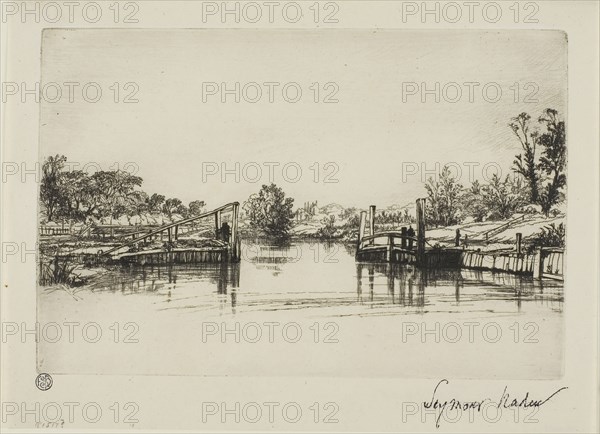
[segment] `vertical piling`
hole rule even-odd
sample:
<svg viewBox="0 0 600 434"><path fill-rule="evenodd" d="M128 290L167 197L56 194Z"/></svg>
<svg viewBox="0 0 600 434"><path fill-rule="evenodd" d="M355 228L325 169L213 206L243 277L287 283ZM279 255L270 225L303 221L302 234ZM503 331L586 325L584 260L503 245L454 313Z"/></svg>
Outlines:
<svg viewBox="0 0 600 434"><path fill-rule="evenodd" d="M461 234L460 233L460 229L457 228L456 230L455 241L455 247L459 247L460 243L460 238Z"/></svg>
<svg viewBox="0 0 600 434"><path fill-rule="evenodd" d="M417 264L424 265L425 261L425 199L421 198L416 200L416 208L417 242Z"/></svg>
<svg viewBox="0 0 600 434"><path fill-rule="evenodd" d="M522 233L516 233L516 251L517 255L521 255L522 251Z"/></svg>
<svg viewBox="0 0 600 434"><path fill-rule="evenodd" d="M220 231L222 223L221 222L221 212L220 210L216 212L215 213L215 237L216 239L220 239Z"/></svg>
<svg viewBox="0 0 600 434"><path fill-rule="evenodd" d="M357 248L360 248L360 245L365 235L366 223L366 213L365 211L361 211L360 216L359 231Z"/></svg>
<svg viewBox="0 0 600 434"><path fill-rule="evenodd" d="M236 261L239 259L238 244L238 221L239 203L233 203L232 212L232 221L230 249L230 256L231 260Z"/></svg>
<svg viewBox="0 0 600 434"><path fill-rule="evenodd" d="M543 269L542 251L541 247L539 247L535 249L533 260L532 268L533 274L533 278L538 279L542 279Z"/></svg>
<svg viewBox="0 0 600 434"><path fill-rule="evenodd" d="M376 207L375 205L371 205L369 209L369 222L370 234L372 237L375 233L375 217Z"/></svg>

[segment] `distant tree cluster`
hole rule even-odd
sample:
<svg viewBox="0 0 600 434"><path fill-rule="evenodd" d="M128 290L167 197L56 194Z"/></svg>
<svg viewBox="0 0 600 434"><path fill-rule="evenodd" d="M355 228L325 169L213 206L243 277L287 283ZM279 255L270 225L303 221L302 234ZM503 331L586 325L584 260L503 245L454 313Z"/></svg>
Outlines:
<svg viewBox="0 0 600 434"><path fill-rule="evenodd" d="M538 120L538 127L532 131L530 115L522 113L511 120L510 127L519 140L522 150L515 158L513 166L514 175L502 178L495 174L485 185L475 181L467 189L459 183L448 167L444 167L437 180L430 178L425 186L428 198L428 202L426 219L429 225L437 227L455 225L470 217L475 221L492 220L501 220L509 218L516 212L528 205L539 205L542 212L548 216L554 207L564 200L564 188L566 184L566 157L565 124L559 119L557 110L547 109Z"/></svg>
<svg viewBox="0 0 600 434"><path fill-rule="evenodd" d="M97 221L106 218L118 219L125 215L129 220L135 216L142 217L148 214L161 214L171 220L175 214L185 217L201 214L205 206L204 201L193 201L186 207L180 199L166 197L157 193L150 195L141 190L142 178L123 170L99 171L92 174L79 170L66 170L67 157L60 155L48 157L43 163L40 190L40 202L47 221L67 220L73 222L82 222Z"/></svg>
<svg viewBox="0 0 600 434"><path fill-rule="evenodd" d="M403 211L393 211L383 210L376 213L375 220L375 224L394 224L399 225L404 224L409 225L415 223L415 218L409 214L408 209L404 209Z"/></svg>
<svg viewBox="0 0 600 434"><path fill-rule="evenodd" d="M305 202L302 208L298 208L295 212L295 218L298 222L309 220L315 216L318 210L318 204L316 200L311 202Z"/></svg>

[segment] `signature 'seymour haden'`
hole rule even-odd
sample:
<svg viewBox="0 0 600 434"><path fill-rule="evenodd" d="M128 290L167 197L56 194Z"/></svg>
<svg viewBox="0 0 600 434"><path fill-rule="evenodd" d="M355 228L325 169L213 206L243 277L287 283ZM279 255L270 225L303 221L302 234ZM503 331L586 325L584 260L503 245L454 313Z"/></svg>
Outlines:
<svg viewBox="0 0 600 434"><path fill-rule="evenodd" d="M449 385L448 379L442 379L437 384L433 391L430 402L423 401L423 405L425 409L432 409L439 410L436 419L436 428L440 427L440 420L445 410L452 411L457 410L461 411L474 410L480 413L487 403L498 409L521 408L539 408L559 393L569 387L562 387L555 391L544 399L530 399L527 391L523 397L512 397L508 392L508 386L505 386L501 396L497 401L493 401L490 397L480 400L460 400L456 398L452 398L449 400L441 400L435 396L441 384Z"/></svg>

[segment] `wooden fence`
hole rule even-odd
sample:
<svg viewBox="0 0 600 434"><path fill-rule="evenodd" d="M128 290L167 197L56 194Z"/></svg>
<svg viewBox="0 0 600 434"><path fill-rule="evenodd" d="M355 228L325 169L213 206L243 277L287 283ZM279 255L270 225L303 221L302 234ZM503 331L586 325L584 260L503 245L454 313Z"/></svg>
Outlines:
<svg viewBox="0 0 600 434"><path fill-rule="evenodd" d="M44 226L40 226L39 231L40 235L44 236L61 235L67 235L71 234L71 229L68 227L60 227Z"/></svg>
<svg viewBox="0 0 600 434"><path fill-rule="evenodd" d="M489 253L478 251L470 251L466 250L461 254L460 263L461 268L496 271L503 271L512 273L533 275L534 278L551 278L557 280L564 280L563 264L564 262L564 249L560 248L538 248L534 253L526 254L522 254L514 252L500 253Z"/></svg>

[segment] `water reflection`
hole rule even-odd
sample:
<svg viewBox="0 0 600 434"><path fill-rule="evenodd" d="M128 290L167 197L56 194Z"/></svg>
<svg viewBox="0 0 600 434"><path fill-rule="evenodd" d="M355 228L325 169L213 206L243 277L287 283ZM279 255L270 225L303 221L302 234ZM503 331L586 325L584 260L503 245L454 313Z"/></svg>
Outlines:
<svg viewBox="0 0 600 434"><path fill-rule="evenodd" d="M137 265L113 266L107 272L93 278L85 288L95 291L119 292L123 294L150 293L162 294L166 295L166 302L173 302L173 295L180 286L188 286L190 282L201 282L208 283L214 288L217 295L223 300L227 300L228 291L231 296L231 307L235 309L237 298L237 290L240 285L240 263L219 263L217 264L179 264L149 265L141 266Z"/></svg>
<svg viewBox="0 0 600 434"><path fill-rule="evenodd" d="M396 264L377 264L369 263L367 264L356 264L357 297L359 302L364 302L363 291L363 282L365 278L368 285L368 300L372 306L377 303L388 302L405 306L413 306L419 308L416 310L422 312L425 305L425 290L427 283L427 276L413 266ZM385 286L386 294L379 291L379 286Z"/></svg>
<svg viewBox="0 0 600 434"><path fill-rule="evenodd" d="M458 269L420 269L411 265L399 264L380 264L362 263L356 265L356 283L357 299L360 303L365 301L363 292L365 284L368 289L368 301L372 303L381 302L417 307L419 312L424 312L427 305L436 302L446 301L450 295L449 288L453 289L454 306L458 306L462 303L471 303L484 299L488 301L500 300L502 301L513 300L519 313L523 306L523 301L533 301L548 306L557 311L562 312L563 296L563 283L552 281L536 280L530 277L503 273ZM378 289L382 287L386 288L386 295Z"/></svg>
<svg viewBox="0 0 600 434"><path fill-rule="evenodd" d="M389 264L355 263L352 252L339 245L300 243L296 245L266 246L247 252L241 263L127 266L116 266L93 278L90 283L80 289L103 293L118 293L124 295L145 295L153 297L152 303L159 305L159 310L173 310L191 312L215 310L221 314L236 314L239 310L263 312L282 311L295 311L310 315L317 312L328 316L397 314L434 312L517 313L533 310L539 313L562 312L563 296L562 282L542 281L516 275L468 270L419 269L407 264Z"/></svg>

